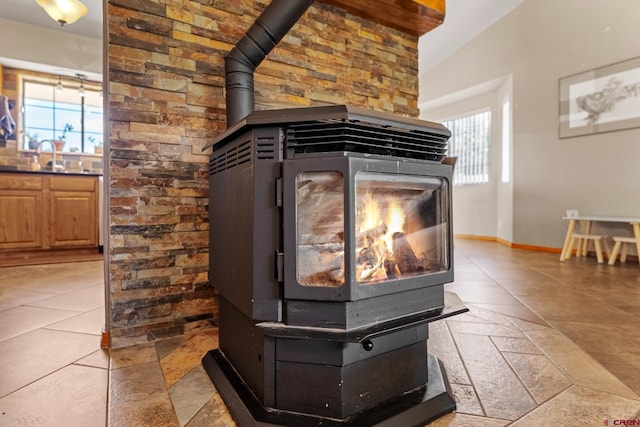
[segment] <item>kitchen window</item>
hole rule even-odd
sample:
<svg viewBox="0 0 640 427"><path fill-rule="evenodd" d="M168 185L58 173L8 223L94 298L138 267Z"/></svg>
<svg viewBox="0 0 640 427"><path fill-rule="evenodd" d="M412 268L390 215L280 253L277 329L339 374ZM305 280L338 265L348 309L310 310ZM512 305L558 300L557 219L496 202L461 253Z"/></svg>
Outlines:
<svg viewBox="0 0 640 427"><path fill-rule="evenodd" d="M22 115L23 149L35 149L40 141L47 140L64 140L63 153L95 153L97 147L101 147L103 143L103 103L101 89L90 85L83 80L70 82L33 80L25 78L22 82ZM48 145L42 148L48 150Z"/></svg>

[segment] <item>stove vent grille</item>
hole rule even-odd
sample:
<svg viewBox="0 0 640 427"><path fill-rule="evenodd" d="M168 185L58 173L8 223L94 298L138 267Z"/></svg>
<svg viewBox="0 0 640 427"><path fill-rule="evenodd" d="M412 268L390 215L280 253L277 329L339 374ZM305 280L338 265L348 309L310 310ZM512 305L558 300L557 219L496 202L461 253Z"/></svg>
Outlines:
<svg viewBox="0 0 640 427"><path fill-rule="evenodd" d="M238 145L232 147L216 155L214 152L210 159L209 166L209 174L212 175L231 169L241 164L246 163L251 161L251 140L246 140L246 141Z"/></svg>
<svg viewBox="0 0 640 427"><path fill-rule="evenodd" d="M427 128L402 128L372 123L336 120L291 124L287 129L287 146L296 153L308 153L346 151L434 161L442 161L446 155L449 135Z"/></svg>
<svg viewBox="0 0 640 427"><path fill-rule="evenodd" d="M275 159L276 151L276 140L274 136L270 135L266 136L258 136L256 139L256 156L258 160L270 160Z"/></svg>

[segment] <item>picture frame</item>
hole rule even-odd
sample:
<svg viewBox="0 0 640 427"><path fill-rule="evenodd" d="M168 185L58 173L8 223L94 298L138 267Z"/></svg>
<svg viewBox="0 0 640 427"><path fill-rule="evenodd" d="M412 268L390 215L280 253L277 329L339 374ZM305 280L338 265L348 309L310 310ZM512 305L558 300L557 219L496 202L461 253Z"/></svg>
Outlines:
<svg viewBox="0 0 640 427"><path fill-rule="evenodd" d="M559 80L559 138L566 138L634 128L640 127L640 57L638 57L565 77Z"/></svg>

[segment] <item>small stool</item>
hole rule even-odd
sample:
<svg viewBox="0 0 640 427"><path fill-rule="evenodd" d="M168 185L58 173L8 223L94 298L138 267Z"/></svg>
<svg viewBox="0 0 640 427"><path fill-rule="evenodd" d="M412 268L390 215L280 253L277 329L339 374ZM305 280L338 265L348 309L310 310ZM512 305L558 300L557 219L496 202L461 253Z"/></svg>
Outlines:
<svg viewBox="0 0 640 427"><path fill-rule="evenodd" d="M564 258L569 259L571 256L574 244L578 243L576 256L581 256L580 246L581 248L581 242L585 240L585 245L584 249L586 253L590 241L593 241L595 249L598 264L603 264L603 257L601 245L602 237L601 235L587 234L573 233L571 236L571 240L566 254Z"/></svg>
<svg viewBox="0 0 640 427"><path fill-rule="evenodd" d="M615 243L608 263L610 265L615 265L616 259L619 251L620 253L620 262L625 264L627 255L627 245L624 243L636 244L636 239L633 237L624 237L614 236L613 239Z"/></svg>

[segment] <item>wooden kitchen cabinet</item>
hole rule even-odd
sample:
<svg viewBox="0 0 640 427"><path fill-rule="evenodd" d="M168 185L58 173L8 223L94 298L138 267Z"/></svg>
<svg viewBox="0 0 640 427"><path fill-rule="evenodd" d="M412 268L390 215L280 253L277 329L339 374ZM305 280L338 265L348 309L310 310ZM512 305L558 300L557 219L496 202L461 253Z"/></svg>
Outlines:
<svg viewBox="0 0 640 427"><path fill-rule="evenodd" d="M56 248L98 246L97 179L85 177L50 176L49 181L49 247Z"/></svg>
<svg viewBox="0 0 640 427"><path fill-rule="evenodd" d="M42 214L45 209L43 201L42 181L40 177L22 176L3 174L0 177L0 249L38 249L43 247L43 233Z"/></svg>
<svg viewBox="0 0 640 427"><path fill-rule="evenodd" d="M53 173L0 173L0 251L38 251L77 248L98 248L98 176L88 176Z"/></svg>

